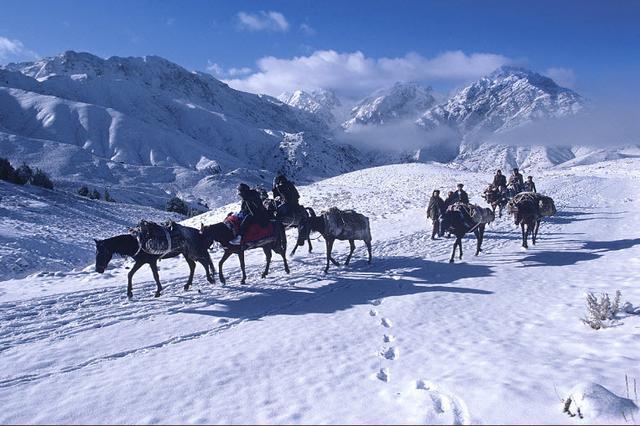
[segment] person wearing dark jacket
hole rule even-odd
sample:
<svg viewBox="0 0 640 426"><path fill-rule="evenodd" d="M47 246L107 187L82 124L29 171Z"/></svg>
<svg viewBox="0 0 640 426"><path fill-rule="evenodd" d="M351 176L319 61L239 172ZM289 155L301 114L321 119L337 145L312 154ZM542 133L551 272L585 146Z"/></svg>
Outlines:
<svg viewBox="0 0 640 426"><path fill-rule="evenodd" d="M432 221L432 232L431 239L434 240L439 231L439 221L440 217L444 212L445 207L445 203L440 196L440 190L434 190L429 202L427 209L427 218L430 218Z"/></svg>
<svg viewBox="0 0 640 426"><path fill-rule="evenodd" d="M454 193L453 191L449 191L447 195L447 197L444 202L444 211L446 211L449 206L456 202Z"/></svg>
<svg viewBox="0 0 640 426"><path fill-rule="evenodd" d="M506 188L507 184L506 176L501 173L501 170L497 170L495 176L494 174L493 182L493 186L499 190L500 191L502 191L502 189Z"/></svg>
<svg viewBox="0 0 640 426"><path fill-rule="evenodd" d="M533 181L533 180L532 176L528 176L527 179L528 180L524 183L524 187L525 191L529 192L533 192L535 193L537 192L535 184Z"/></svg>
<svg viewBox="0 0 640 426"><path fill-rule="evenodd" d="M461 202L467 204L469 203L469 198L467 193L463 189L464 184L460 183L457 186L457 190L454 194L454 198L455 202Z"/></svg>
<svg viewBox="0 0 640 426"><path fill-rule="evenodd" d="M299 200L300 196L298 191L293 182L289 181L284 175L278 174L274 179L272 191L274 198L280 197L281 205L277 210L282 214L287 214L296 210L299 206Z"/></svg>
<svg viewBox="0 0 640 426"><path fill-rule="evenodd" d="M242 183L237 186L238 194L241 199L241 204L240 213L243 218L240 227L240 232L237 239L231 242L239 244L241 236L243 235L250 225L256 223L263 227L267 226L269 218L268 213L262 202L259 192L250 188L247 184Z"/></svg>
<svg viewBox="0 0 640 426"><path fill-rule="evenodd" d="M524 182L522 174L520 173L519 172L518 168L514 168L512 173L509 179L509 185L513 188L514 194L514 195L522 191L523 190Z"/></svg>

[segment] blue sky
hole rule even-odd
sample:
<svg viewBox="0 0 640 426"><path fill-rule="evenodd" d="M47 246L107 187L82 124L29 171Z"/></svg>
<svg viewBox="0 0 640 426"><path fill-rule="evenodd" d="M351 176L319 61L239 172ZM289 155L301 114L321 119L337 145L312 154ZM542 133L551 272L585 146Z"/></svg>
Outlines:
<svg viewBox="0 0 640 426"><path fill-rule="evenodd" d="M27 1L0 0L0 63L54 55L66 50L88 51L103 57L160 55L189 69L209 71L240 89L271 93L298 85L311 89L321 85L357 95L396 79L413 79L427 82L445 91L478 77L494 66L506 63L524 66L549 75L589 97L600 98L623 95L640 89L640 1L385 1L146 1Z"/></svg>

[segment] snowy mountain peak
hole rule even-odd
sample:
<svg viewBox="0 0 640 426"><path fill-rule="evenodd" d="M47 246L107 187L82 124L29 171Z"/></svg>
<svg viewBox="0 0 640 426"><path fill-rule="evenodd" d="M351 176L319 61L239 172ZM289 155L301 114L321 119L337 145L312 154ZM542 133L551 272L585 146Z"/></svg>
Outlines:
<svg viewBox="0 0 640 426"><path fill-rule="evenodd" d="M327 90L319 90L308 92L301 90L295 90L293 93L286 92L279 95L277 99L288 105L308 112L314 114L323 121L329 125L336 121L333 110L342 106L340 101L334 92Z"/></svg>
<svg viewBox="0 0 640 426"><path fill-rule="evenodd" d="M397 82L392 87L383 89L376 91L369 96L358 103L351 111L351 118L341 125L344 129L348 129L355 125L367 125L371 124L380 125L400 119L414 118L418 116L429 108L435 103L435 99L432 94L433 90L429 87L425 87L415 82Z"/></svg>

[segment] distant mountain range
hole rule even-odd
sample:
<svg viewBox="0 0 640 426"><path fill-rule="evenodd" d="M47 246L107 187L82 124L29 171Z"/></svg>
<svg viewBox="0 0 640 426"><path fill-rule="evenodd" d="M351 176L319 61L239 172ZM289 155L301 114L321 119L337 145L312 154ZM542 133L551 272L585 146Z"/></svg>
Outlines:
<svg viewBox="0 0 640 426"><path fill-rule="evenodd" d="M541 145L495 142L494 138L536 121L577 115L587 107L584 99L573 91L559 86L549 78L521 68L504 67L461 89L441 103L432 89L413 82L401 82L375 92L355 104L339 99L332 91L322 90L309 93L299 89L276 98L237 91L206 73L191 72L158 56L102 59L94 55L69 51L55 57L0 67L0 155L19 163L24 161L49 171L60 188L73 190L83 184L108 188L115 198L160 207L170 195L177 194L188 199L201 199L213 206L226 203L235 197L234 187L239 181L267 185L276 171L283 171L298 181L308 181L374 165L403 161L430 161L453 162L464 168L480 170L519 165L530 169L614 157L616 153L577 146L553 146L553 140ZM374 146L356 147L342 142L355 135L373 136ZM411 130L411 146L395 143L404 135L393 130L400 127ZM403 146L401 152L393 146Z"/></svg>

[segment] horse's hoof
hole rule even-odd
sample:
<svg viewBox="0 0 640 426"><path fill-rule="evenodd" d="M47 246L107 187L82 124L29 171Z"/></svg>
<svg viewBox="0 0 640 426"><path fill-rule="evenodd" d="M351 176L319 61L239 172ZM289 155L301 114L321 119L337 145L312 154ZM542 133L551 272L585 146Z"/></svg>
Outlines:
<svg viewBox="0 0 640 426"><path fill-rule="evenodd" d="M246 280L241 280L240 284L243 285L247 284L246 283Z"/></svg>
<svg viewBox="0 0 640 426"><path fill-rule="evenodd" d="M161 293L160 292L156 292L154 295L155 299L156 298L160 297Z"/></svg>
<svg viewBox="0 0 640 426"><path fill-rule="evenodd" d="M288 274L290 274L290 269L289 268L285 268L285 272Z"/></svg>
<svg viewBox="0 0 640 426"><path fill-rule="evenodd" d="M449 262L450 263L454 263L454 259L450 259Z"/></svg>
<svg viewBox="0 0 640 426"><path fill-rule="evenodd" d="M127 295L128 299L132 299L133 298L133 294L132 292L128 292Z"/></svg>
<svg viewBox="0 0 640 426"><path fill-rule="evenodd" d="M207 281L212 284L215 284L215 279L211 278L207 278Z"/></svg>
<svg viewBox="0 0 640 426"><path fill-rule="evenodd" d="M328 268L326 269L324 269L324 274L327 274L328 272Z"/></svg>
<svg viewBox="0 0 640 426"><path fill-rule="evenodd" d="M188 285L186 285L183 287L184 291L188 291L190 286Z"/></svg>
<svg viewBox="0 0 640 426"><path fill-rule="evenodd" d="M267 277L267 273L263 273L262 275L261 273L261 278L263 278L263 279Z"/></svg>

